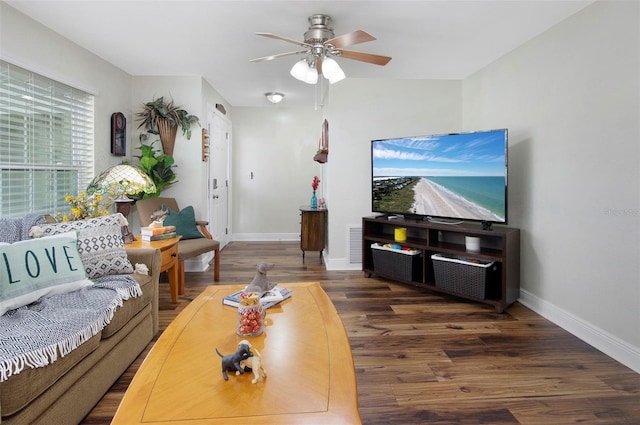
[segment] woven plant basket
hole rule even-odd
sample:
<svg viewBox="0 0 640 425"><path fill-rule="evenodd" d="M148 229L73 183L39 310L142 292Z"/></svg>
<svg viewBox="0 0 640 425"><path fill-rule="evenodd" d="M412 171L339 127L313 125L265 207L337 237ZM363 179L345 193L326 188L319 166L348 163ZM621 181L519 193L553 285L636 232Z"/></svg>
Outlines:
<svg viewBox="0 0 640 425"><path fill-rule="evenodd" d="M178 126L171 126L169 120L165 118L158 118L158 132L162 145L164 153L168 155L173 156L173 152L177 134Z"/></svg>

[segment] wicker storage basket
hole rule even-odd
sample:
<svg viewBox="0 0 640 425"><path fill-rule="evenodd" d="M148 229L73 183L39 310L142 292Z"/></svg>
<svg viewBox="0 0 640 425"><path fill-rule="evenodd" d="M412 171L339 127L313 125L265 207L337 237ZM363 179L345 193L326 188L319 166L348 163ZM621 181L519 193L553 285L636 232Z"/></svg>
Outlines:
<svg viewBox="0 0 640 425"><path fill-rule="evenodd" d="M486 299L486 283L488 275L493 268L494 262L446 256L441 254L433 254L432 256L435 279L435 286L442 289L469 296L481 299Z"/></svg>
<svg viewBox="0 0 640 425"><path fill-rule="evenodd" d="M400 280L409 281L422 281L422 250L410 251L406 251L389 248L376 244L371 244L373 260L374 271L381 275Z"/></svg>

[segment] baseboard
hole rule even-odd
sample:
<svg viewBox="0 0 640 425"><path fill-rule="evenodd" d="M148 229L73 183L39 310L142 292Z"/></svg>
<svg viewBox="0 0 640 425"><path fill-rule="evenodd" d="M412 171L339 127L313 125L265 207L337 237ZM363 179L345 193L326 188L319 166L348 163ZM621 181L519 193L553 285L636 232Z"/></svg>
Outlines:
<svg viewBox="0 0 640 425"><path fill-rule="evenodd" d="M347 259L348 258L328 259L325 252L324 258L326 270L331 271L353 271L362 270L362 263L349 263Z"/></svg>
<svg viewBox="0 0 640 425"><path fill-rule="evenodd" d="M213 260L214 256L214 252L207 252L196 257L190 258L185 260L184 265L185 263L185 272L202 272L207 270L209 266L209 263Z"/></svg>
<svg viewBox="0 0 640 425"><path fill-rule="evenodd" d="M300 235L296 233L235 233L231 236L233 241L300 241Z"/></svg>
<svg viewBox="0 0 640 425"><path fill-rule="evenodd" d="M326 251L322 251L321 255L323 263L327 271L362 271L362 264L358 263L352 264L348 262L346 258L332 259L329 258ZM306 261L312 261L313 258L318 258L316 252L308 252L305 256Z"/></svg>
<svg viewBox="0 0 640 425"><path fill-rule="evenodd" d="M546 301L521 288L519 302L533 311L549 320L619 362L640 374L640 348L629 344L613 335Z"/></svg>

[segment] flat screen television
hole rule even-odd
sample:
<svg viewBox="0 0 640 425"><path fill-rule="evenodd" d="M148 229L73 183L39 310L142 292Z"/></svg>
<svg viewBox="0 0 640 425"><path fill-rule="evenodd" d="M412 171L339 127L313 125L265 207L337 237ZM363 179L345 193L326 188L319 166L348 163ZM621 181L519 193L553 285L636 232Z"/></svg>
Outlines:
<svg viewBox="0 0 640 425"><path fill-rule="evenodd" d="M508 129L384 139L371 141L371 165L372 211L378 213L423 218L446 222L474 221L503 224L507 224L507 157Z"/></svg>

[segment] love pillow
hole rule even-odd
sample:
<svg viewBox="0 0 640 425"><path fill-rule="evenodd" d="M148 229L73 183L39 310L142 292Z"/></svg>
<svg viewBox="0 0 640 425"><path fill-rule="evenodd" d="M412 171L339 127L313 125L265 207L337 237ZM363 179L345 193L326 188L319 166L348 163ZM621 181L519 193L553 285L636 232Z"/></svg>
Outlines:
<svg viewBox="0 0 640 425"><path fill-rule="evenodd" d="M7 311L18 308L36 301L42 297L74 291L93 284L87 279L85 269L77 248L77 232L69 232L53 236L16 242L12 244L0 243L0 316Z"/></svg>

